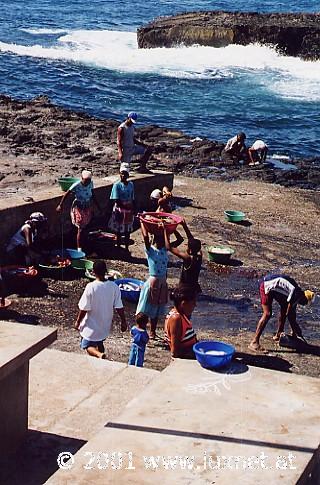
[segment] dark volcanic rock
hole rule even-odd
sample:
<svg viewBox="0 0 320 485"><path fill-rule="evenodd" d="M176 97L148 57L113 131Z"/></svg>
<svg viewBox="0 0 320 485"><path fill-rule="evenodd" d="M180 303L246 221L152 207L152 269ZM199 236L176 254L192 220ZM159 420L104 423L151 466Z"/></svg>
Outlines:
<svg viewBox="0 0 320 485"><path fill-rule="evenodd" d="M274 46L283 54L311 60L320 59L320 14L292 13L274 13L270 14L212 11L200 12L186 13L170 17L160 18L138 29L138 44L140 48L171 47L181 44L188 45L198 44L208 46L221 47L231 44L247 45L253 43L259 43Z"/></svg>
<svg viewBox="0 0 320 485"><path fill-rule="evenodd" d="M0 159L1 163L0 190L2 195L7 188L9 194L13 184L19 179L19 189L27 189L32 183L32 187L54 184L59 176L67 175L78 176L82 168L90 168L96 178L117 172L120 166L117 158L116 135L119 122L115 120L100 120L83 113L77 113L52 105L46 96L30 101L22 102L0 95L0 123L7 128L0 132ZM288 186L294 186L312 189L320 187L320 159L296 160L297 170L283 171L270 165L246 166L226 166L220 155L224 144L206 139L192 139L181 131L149 125L137 129L137 136L153 147L153 154L149 163L149 168L169 170L185 175L215 179L230 180L238 178L255 178Z"/></svg>

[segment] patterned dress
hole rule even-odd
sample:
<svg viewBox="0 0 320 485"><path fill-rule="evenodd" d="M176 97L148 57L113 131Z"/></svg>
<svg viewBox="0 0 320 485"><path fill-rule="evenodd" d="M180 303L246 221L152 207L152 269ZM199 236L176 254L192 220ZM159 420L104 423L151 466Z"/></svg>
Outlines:
<svg viewBox="0 0 320 485"><path fill-rule="evenodd" d="M110 199L115 201L112 214L109 223L109 229L117 233L128 233L132 232L133 228L134 214L133 208L134 194L134 184L130 181L126 184L120 181L113 184ZM118 205L117 200L121 201L121 207Z"/></svg>
<svg viewBox="0 0 320 485"><path fill-rule="evenodd" d="M92 180L88 185L85 185L80 181L73 183L69 190L76 196L72 204L70 213L72 224L81 229L87 226L90 222L92 218L93 214L92 200L93 196L93 184Z"/></svg>

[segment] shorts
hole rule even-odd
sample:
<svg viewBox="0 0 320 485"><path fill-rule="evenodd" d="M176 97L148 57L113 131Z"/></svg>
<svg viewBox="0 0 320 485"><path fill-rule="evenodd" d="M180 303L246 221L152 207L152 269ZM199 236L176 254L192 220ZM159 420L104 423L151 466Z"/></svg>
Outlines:
<svg viewBox="0 0 320 485"><path fill-rule="evenodd" d="M262 305L271 305L273 300L272 296L270 293L266 294L264 288L264 282L262 282L259 287L260 296L260 300Z"/></svg>
<svg viewBox="0 0 320 485"><path fill-rule="evenodd" d="M144 146L140 145L135 145L132 149L128 150L124 149L123 151L123 155L121 161L123 162L130 163L133 156L137 155L141 155L142 156L145 154L146 150L146 149Z"/></svg>
<svg viewBox="0 0 320 485"><path fill-rule="evenodd" d="M89 347L93 347L98 348L99 352L105 353L104 352L105 350L103 341L92 341L82 338L81 337L80 347L82 350L86 350Z"/></svg>

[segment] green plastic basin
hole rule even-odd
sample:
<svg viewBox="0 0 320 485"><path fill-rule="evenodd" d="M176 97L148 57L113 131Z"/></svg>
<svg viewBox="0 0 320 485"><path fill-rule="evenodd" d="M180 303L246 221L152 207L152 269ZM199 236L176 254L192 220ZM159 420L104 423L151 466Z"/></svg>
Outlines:
<svg viewBox="0 0 320 485"><path fill-rule="evenodd" d="M217 245L215 246L210 246L207 248L208 260L211 262L213 262L221 264L228 264L232 255L236 252L234 249L228 246L222 245Z"/></svg>
<svg viewBox="0 0 320 485"><path fill-rule="evenodd" d="M71 262L71 264L72 268L73 268L80 271L92 270L94 263L93 261L85 259L73 259Z"/></svg>
<svg viewBox="0 0 320 485"><path fill-rule="evenodd" d="M65 192L69 190L72 185L76 182L80 181L80 178L70 177L60 177L58 180L58 182L62 190L63 191Z"/></svg>
<svg viewBox="0 0 320 485"><path fill-rule="evenodd" d="M245 213L241 211L231 210L226 210L224 212L226 219L230 222L239 222L245 219Z"/></svg>

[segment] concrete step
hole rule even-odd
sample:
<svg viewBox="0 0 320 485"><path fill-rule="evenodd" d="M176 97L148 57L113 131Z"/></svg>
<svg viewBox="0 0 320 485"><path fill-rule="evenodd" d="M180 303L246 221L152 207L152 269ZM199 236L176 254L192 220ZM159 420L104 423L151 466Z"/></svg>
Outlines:
<svg viewBox="0 0 320 485"><path fill-rule="evenodd" d="M140 394L143 388L159 375L158 371L142 368L138 368L121 363L97 359L86 355L64 352L51 349L46 349L30 361L29 414L29 428L35 430L83 440L88 440L104 427L106 422L112 420L124 409L128 402Z"/></svg>
<svg viewBox="0 0 320 485"><path fill-rule="evenodd" d="M193 484L202 485L214 483L221 485L236 483L249 485L284 484L316 484L319 476L319 404L320 380L313 378L248 366L235 361L227 371L215 372L202 369L197 362L176 360L145 388L139 396L132 400L120 415L111 422L75 454L67 469L61 469L46 482L51 485L61 485L93 483L102 485L115 483L177 485Z"/></svg>

